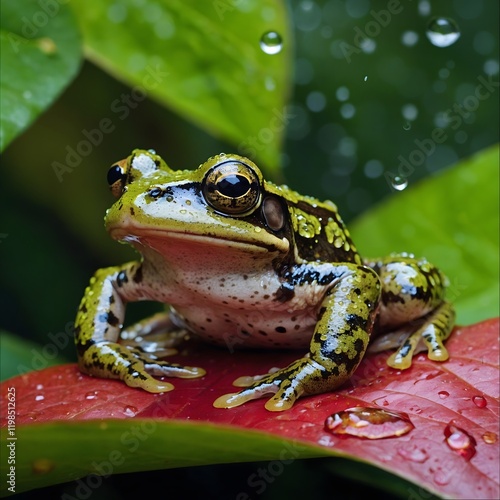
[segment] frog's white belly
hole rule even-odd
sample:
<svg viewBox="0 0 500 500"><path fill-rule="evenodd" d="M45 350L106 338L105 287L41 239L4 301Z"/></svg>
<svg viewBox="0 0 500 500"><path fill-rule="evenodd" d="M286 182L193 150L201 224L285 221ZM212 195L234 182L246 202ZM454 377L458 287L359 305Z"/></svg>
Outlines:
<svg viewBox="0 0 500 500"><path fill-rule="evenodd" d="M312 337L317 316L310 311L291 312L275 311L263 309L257 309L249 311L240 311L233 309L214 309L208 310L191 307L187 309L175 309L184 319L186 327L200 337L208 342L227 347L230 351L242 348L293 349L308 348Z"/></svg>

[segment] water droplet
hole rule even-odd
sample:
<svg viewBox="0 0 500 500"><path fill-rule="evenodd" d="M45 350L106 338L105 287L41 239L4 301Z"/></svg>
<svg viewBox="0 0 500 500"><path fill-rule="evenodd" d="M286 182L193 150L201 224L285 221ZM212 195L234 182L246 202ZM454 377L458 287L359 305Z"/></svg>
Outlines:
<svg viewBox="0 0 500 500"><path fill-rule="evenodd" d="M41 401L45 399L43 395L36 395L35 397L35 401Z"/></svg>
<svg viewBox="0 0 500 500"><path fill-rule="evenodd" d="M38 459L32 462L32 470L34 474L44 474L48 473L54 469L55 467L55 463L51 460L47 459L43 458L45 459Z"/></svg>
<svg viewBox="0 0 500 500"><path fill-rule="evenodd" d="M465 460L469 461L476 453L476 440L464 430L454 424L453 420L444 428L445 442L450 448L462 456Z"/></svg>
<svg viewBox="0 0 500 500"><path fill-rule="evenodd" d="M340 86L336 91L336 98L340 101L347 101L350 95L350 92L348 88L344 86Z"/></svg>
<svg viewBox="0 0 500 500"><path fill-rule="evenodd" d="M408 120L403 126L403 129L407 131L411 129L411 124Z"/></svg>
<svg viewBox="0 0 500 500"><path fill-rule="evenodd" d="M88 400L96 399L98 394L98 391L92 391L87 393L86 393L84 397Z"/></svg>
<svg viewBox="0 0 500 500"><path fill-rule="evenodd" d="M35 39L35 44L41 51L47 55L52 55L56 53L57 53L57 46L54 41L54 40L48 37L43 37L36 40Z"/></svg>
<svg viewBox="0 0 500 500"><path fill-rule="evenodd" d="M364 77L364 78L365 83L368 79L368 76L367 75Z"/></svg>
<svg viewBox="0 0 500 500"><path fill-rule="evenodd" d="M391 184L394 189L398 191L403 191L408 186L408 182L407 178L399 176L396 176L392 179Z"/></svg>
<svg viewBox="0 0 500 500"><path fill-rule="evenodd" d="M272 55L279 53L282 50L283 44L281 37L278 33L273 31L270 31L263 34L260 41L260 46L263 52L267 54Z"/></svg>
<svg viewBox="0 0 500 500"><path fill-rule="evenodd" d="M496 443L498 439L498 435L492 432L487 431L489 432L485 432L482 436L483 441L488 444L492 444Z"/></svg>
<svg viewBox="0 0 500 500"><path fill-rule="evenodd" d="M390 411L378 408L358 407L354 407L334 414L328 417L325 422L325 430L334 434L344 435L346 434L362 438L373 439L380 439L388 437L401 436L411 431L414 427L407 414L398 412Z"/></svg>
<svg viewBox="0 0 500 500"><path fill-rule="evenodd" d="M36 386L36 390L41 390L43 389L43 385L41 384L37 384Z"/></svg>
<svg viewBox="0 0 500 500"><path fill-rule="evenodd" d="M426 450L415 445L410 445L406 442L405 446L397 448L397 453L404 458L411 461L418 463L423 463L430 457Z"/></svg>
<svg viewBox="0 0 500 500"><path fill-rule="evenodd" d="M440 399L445 399L449 397L449 392L445 391L442 391L438 392L438 395Z"/></svg>
<svg viewBox="0 0 500 500"><path fill-rule="evenodd" d="M126 405L124 409L124 414L129 417L133 417L137 414L138 410L136 407L130 405Z"/></svg>
<svg viewBox="0 0 500 500"><path fill-rule="evenodd" d="M412 31L406 31L402 34L401 41L404 45L409 47L413 46L418 42L419 36L416 32Z"/></svg>
<svg viewBox="0 0 500 500"><path fill-rule="evenodd" d="M426 34L430 42L437 47L448 47L457 41L460 36L460 31L456 22L452 18L436 17L430 20L428 24Z"/></svg>
<svg viewBox="0 0 500 500"><path fill-rule="evenodd" d="M482 396L474 396L472 399L473 402L477 407L482 408L486 407L487 405L487 400Z"/></svg>

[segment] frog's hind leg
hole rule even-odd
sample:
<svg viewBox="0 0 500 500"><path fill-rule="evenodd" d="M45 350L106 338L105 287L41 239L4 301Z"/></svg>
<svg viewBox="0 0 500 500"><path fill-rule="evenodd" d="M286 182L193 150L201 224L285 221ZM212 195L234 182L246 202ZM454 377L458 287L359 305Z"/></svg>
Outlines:
<svg viewBox="0 0 500 500"><path fill-rule="evenodd" d="M428 358L434 361L446 361L449 357L447 349L444 345L444 341L448 338L453 328L453 324L455 315L454 310L450 303L445 302L427 316L422 326L408 336L399 349L388 358L387 364L392 367L398 369L406 369L410 367L412 362L412 358L415 353L420 351L419 347L423 344L427 347L428 354Z"/></svg>
<svg viewBox="0 0 500 500"><path fill-rule="evenodd" d="M386 333L372 341L369 351L374 352L395 347L393 340L397 341L398 350L387 360L389 366L399 369L405 369L411 366L413 354L427 348L429 360L444 361L448 359L448 353L444 345L452 330L455 317L453 306L444 300L446 279L442 273L425 259L417 259L407 254L394 254L389 257L378 261L367 262L368 266L374 269L380 277L382 285L381 304L379 319L379 329Z"/></svg>

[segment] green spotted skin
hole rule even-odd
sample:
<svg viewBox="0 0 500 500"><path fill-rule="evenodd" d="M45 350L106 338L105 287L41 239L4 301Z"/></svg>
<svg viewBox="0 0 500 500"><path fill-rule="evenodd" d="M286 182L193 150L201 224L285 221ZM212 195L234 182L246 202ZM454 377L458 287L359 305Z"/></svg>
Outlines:
<svg viewBox="0 0 500 500"><path fill-rule="evenodd" d="M449 357L444 344L452 329L454 317L453 307L444 300L445 278L432 264L407 254L395 254L381 260L362 260L334 204L298 194L285 186L277 186L264 180L259 169L248 158L222 154L212 158L194 170L173 170L153 151L135 150L131 156L113 166L107 176L117 201L106 214L106 227L113 239L133 245L142 256L138 261L97 271L86 290L76 318L76 344L80 371L97 377L114 378L152 393L172 390L174 386L158 377L201 377L206 373L202 368L176 365L164 359L187 333L228 348L302 349L307 354L281 370L258 377L244 376L234 382L242 390L218 397L213 406L227 409L267 395L266 408L271 411L288 410L300 396L332 391L350 379L368 349L397 348L387 362L396 369L409 368L413 355L424 346L430 359L443 362ZM151 299L168 305L168 311L123 330L127 302Z"/></svg>

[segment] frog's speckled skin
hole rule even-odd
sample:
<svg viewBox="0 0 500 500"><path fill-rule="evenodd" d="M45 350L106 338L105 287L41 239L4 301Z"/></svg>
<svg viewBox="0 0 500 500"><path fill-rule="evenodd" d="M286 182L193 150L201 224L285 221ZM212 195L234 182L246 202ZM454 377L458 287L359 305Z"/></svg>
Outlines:
<svg viewBox="0 0 500 500"><path fill-rule="evenodd" d="M159 360L188 331L211 342L232 347L308 348L310 352L287 367L259 378L243 377L235 383L247 387L238 393L219 397L213 405L228 408L269 393L274 395L265 405L271 412L290 408L299 396L330 391L349 379L366 352L372 332L396 330L406 326L409 334L387 363L396 368L407 368L421 339L427 346L430 359L444 361L449 357L443 343L452 330L454 315L451 305L444 301L444 277L432 264L405 254L368 262L362 261L333 203L319 201L265 181L257 167L250 160L234 155L217 155L193 171L173 171L153 151L135 150L130 157L113 166L109 174L110 187L118 200L106 214L106 226L112 238L132 244L142 254L143 260L97 271L85 293L76 320L76 341L80 370L91 375L121 379L129 385L153 392L171 391L172 385L153 376L198 377L206 374L202 368L185 367ZM126 303L146 299L170 304L170 311L122 331ZM158 339L159 330L169 333Z"/></svg>

